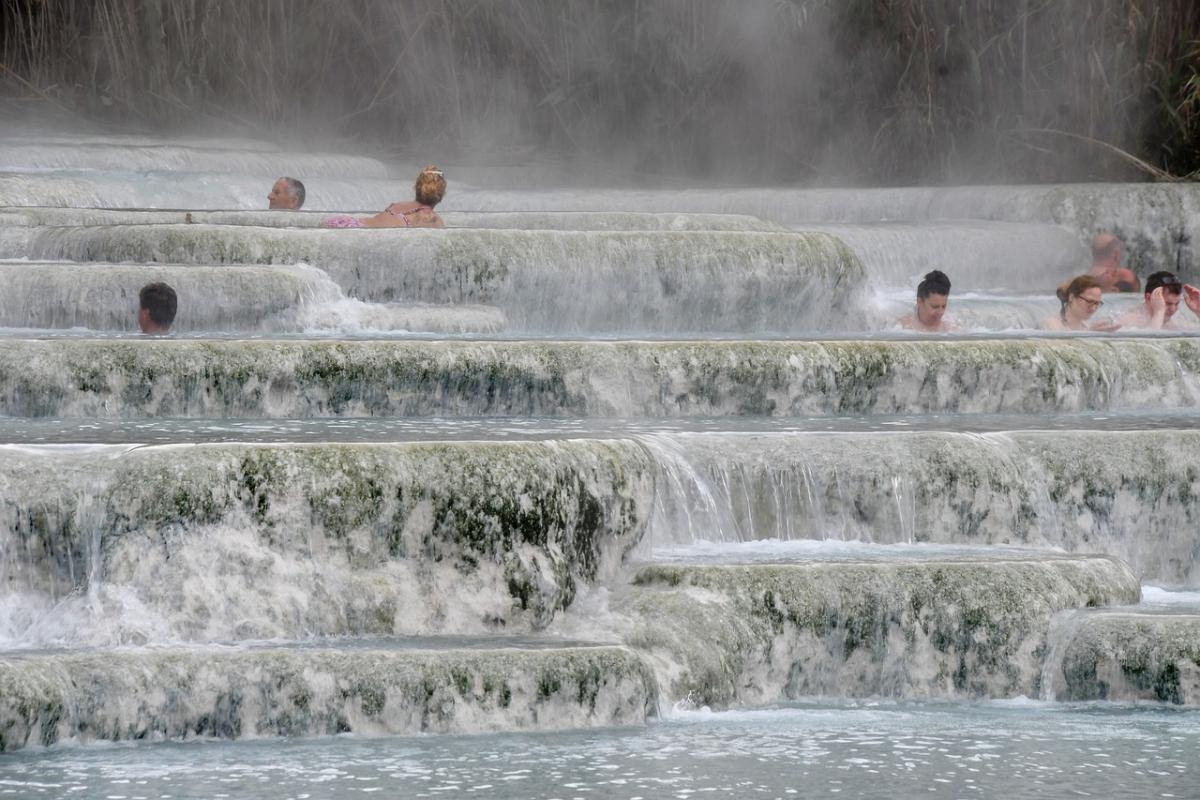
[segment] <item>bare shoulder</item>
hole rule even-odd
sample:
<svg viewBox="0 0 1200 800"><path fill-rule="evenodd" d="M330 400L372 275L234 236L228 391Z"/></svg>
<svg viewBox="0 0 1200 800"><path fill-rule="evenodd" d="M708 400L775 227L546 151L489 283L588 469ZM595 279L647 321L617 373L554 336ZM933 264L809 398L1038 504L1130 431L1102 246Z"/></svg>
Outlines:
<svg viewBox="0 0 1200 800"><path fill-rule="evenodd" d="M1045 331L1062 331L1066 329L1058 315L1052 315L1043 319L1039 324L1039 329Z"/></svg>

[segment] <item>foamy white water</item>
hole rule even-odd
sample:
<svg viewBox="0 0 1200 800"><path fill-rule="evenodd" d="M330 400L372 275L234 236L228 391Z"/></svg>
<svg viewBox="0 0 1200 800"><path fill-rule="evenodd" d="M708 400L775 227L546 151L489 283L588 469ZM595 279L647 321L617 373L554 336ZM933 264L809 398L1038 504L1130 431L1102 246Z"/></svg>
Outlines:
<svg viewBox="0 0 1200 800"><path fill-rule="evenodd" d="M0 741L3 789L30 796L354 796L371 790L408 796L577 797L868 795L1042 796L1062 786L1097 795L1188 795L1199 728L1193 672L1200 626L1196 563L1200 489L1197 340L1189 336L1028 336L1056 307L1052 287L1086 267L1086 243L1099 228L1119 231L1139 269L1190 263L1198 197L1192 186L956 187L876 190L488 191L451 180L444 231L317 230L327 213L377 210L410 194L413 167L361 156L292 154L264 142L198 142L62 135L14 142L1 154L0 238L9 261L0 270ZM934 266L950 272L963 338L899 334L891 326L911 308L913 281ZM133 335L136 290L149 279L173 283L183 304L172 338ZM309 184L305 212L265 211L270 180L295 171ZM1107 297L1104 313L1118 313L1139 299Z"/></svg>

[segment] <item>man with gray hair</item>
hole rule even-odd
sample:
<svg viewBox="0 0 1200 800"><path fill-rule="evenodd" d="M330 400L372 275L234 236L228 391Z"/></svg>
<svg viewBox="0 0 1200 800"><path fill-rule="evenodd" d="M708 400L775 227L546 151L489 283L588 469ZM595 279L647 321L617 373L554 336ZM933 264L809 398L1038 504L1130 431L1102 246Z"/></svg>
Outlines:
<svg viewBox="0 0 1200 800"><path fill-rule="evenodd" d="M290 177L280 177L274 183L268 196L269 208L274 209L296 210L301 208L305 199L305 188L301 181Z"/></svg>

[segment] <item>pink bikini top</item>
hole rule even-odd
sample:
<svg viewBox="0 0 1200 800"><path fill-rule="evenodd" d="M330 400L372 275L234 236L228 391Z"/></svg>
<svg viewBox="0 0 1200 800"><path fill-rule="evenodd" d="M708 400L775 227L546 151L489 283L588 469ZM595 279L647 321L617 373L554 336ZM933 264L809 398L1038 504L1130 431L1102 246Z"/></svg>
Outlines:
<svg viewBox="0 0 1200 800"><path fill-rule="evenodd" d="M412 227L410 216L418 213L422 211L428 211L433 214L433 207L426 205L419 205L415 208L405 211L401 211L397 210L397 206L402 205L398 203L394 203L385 210L388 213L403 219L406 227Z"/></svg>

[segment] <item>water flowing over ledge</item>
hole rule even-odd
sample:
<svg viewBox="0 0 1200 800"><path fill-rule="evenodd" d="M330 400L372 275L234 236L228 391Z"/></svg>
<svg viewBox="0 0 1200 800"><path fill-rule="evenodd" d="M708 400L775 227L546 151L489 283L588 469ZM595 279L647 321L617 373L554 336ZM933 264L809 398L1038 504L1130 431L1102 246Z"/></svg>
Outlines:
<svg viewBox="0 0 1200 800"><path fill-rule="evenodd" d="M540 230L683 231L749 231L782 233L788 230L777 224L751 216L739 214L610 212L491 212L445 211L441 215L449 228L465 228ZM44 207L0 207L0 224L15 225L89 226L112 225L176 224L189 222L210 225L242 225L268 227L317 227L330 216L328 211L228 210L219 211L151 210Z"/></svg>
<svg viewBox="0 0 1200 800"><path fill-rule="evenodd" d="M1195 279L1196 244L1200 239L1200 190L1196 184L1075 184L1032 186L917 187L885 189L742 189L659 191L509 191L452 189L443 205L445 212L548 212L599 212L679 215L688 213L749 215L795 227L829 224L925 223L964 220L1063 226L1075 234L1082 245L1100 230L1119 234L1133 260L1146 268L1168 268ZM146 173L133 180L121 172L0 173L0 206L44 206L112 208L262 209L268 187L261 178L235 174L199 174L186 181L171 173ZM309 182L306 209L333 212L378 210L408 195L407 181L326 178Z"/></svg>
<svg viewBox="0 0 1200 800"><path fill-rule="evenodd" d="M1087 242L1100 229L1119 234L1141 276L1163 267L1194 275L1200 193L1194 186L969 187L866 190L484 191L451 165L445 230L317 230L327 213L375 210L411 195L413 169L335 155L294 158L268 146L81 140L26 141L0 152L0 190L0 204L37 202L60 207L0 208L0 255L25 261L0 265L0 324L54 333L4 332L0 345L0 440L61 443L0 446L0 751L100 741L356 735L321 741L332 750L375 734L468 733L641 725L662 708L671 724L746 707L823 696L896 698L930 718L949 702L997 698L1014 707L1054 708L1022 697L1200 704L1196 593L1162 590L1200 587L1199 338L1136 335L981 339L883 334L883 341L788 340L887 328L912 307L912 280L938 266L954 279L954 308L969 328L1029 328L1059 307L1047 290L1088 265ZM137 288L155 278L174 284L184 300L173 338L129 337ZM262 211L276 175L297 173L309 186L305 212ZM481 340L423 341L405 331L481 332ZM537 171L498 167L526 179L503 185L538 187ZM717 755L757 748L727 737ZM793 737L811 767L813 738ZM1012 734L1028 750L1029 717ZM1105 313L1141 297L1106 298ZM855 754L829 770L868 766ZM1131 758L1157 765L1152 744ZM688 735L679 751L705 758Z"/></svg>
<svg viewBox="0 0 1200 800"><path fill-rule="evenodd" d="M137 332L136 317L139 289L149 281L166 281L180 296L179 312L171 329L176 333L209 332L291 333L335 331L466 333L482 334L497 333L508 325L502 312L494 307L468 304L440 305L413 303L366 303L346 297L339 286L320 270L306 266L152 266L142 265L16 262L0 264L0 326L22 329L59 329L80 327L93 331Z"/></svg>
<svg viewBox="0 0 1200 800"><path fill-rule="evenodd" d="M858 257L874 286L904 287L904 312L911 311L913 289L926 273L936 268L945 272L952 278L954 299L952 307L957 318L962 292L1024 289L1044 292L1051 299L1054 287L1061 281L1085 270L1091 263L1090 253L1076 232L1064 226L1034 223L950 221L912 223L803 225L801 230L823 232L842 240Z"/></svg>
<svg viewBox="0 0 1200 800"><path fill-rule="evenodd" d="M976 434L947 432L647 435L640 438L653 452L660 469L650 538L657 546L692 545L692 538L725 542L812 539L890 543L927 543L1051 547L1075 553L1099 552L1125 560L1138 578L1172 586L1200 586L1195 554L1200 548L1200 431L1043 431Z"/></svg>
<svg viewBox="0 0 1200 800"><path fill-rule="evenodd" d="M102 417L173 416L215 417L464 416L681 416L1043 412L1146 407L1189 408L1200 402L1195 380L1200 367L1200 339L1082 339L1050 338L1001 340L637 342L579 342L173 341L8 340L0 354L0 413L17 416Z"/></svg>
<svg viewBox="0 0 1200 800"><path fill-rule="evenodd" d="M852 326L863 287L862 265L840 241L825 234L718 232L587 232L496 230L312 230L176 224L102 227L0 227L0 253L11 258L192 264L308 264L323 269L350 296L364 300L497 305L505 314L513 331L638 333L838 330Z"/></svg>
<svg viewBox="0 0 1200 800"><path fill-rule="evenodd" d="M1192 555L1198 544L1193 498L1200 468L1199 433L930 434L735 436L681 436L668 453L662 435L640 439L381 444L4 447L0 475L0 578L8 590L0 599L0 643L22 648L333 636L543 629L561 616L583 590L611 582L631 551L651 560L747 560L875 563L880 567L959 559L1060 561L1067 553L1101 552L1133 563L1138 580L1196 585Z"/></svg>
<svg viewBox="0 0 1200 800"><path fill-rule="evenodd" d="M643 535L653 496L653 468L648 452L634 441L380 445L116 447L71 454L6 448L0 483L0 575L8 593L0 604L0 638L8 646L36 647L335 636L481 632L543 628L573 601L580 587L610 578Z"/></svg>
<svg viewBox="0 0 1200 800"><path fill-rule="evenodd" d="M635 574L633 589L615 604L630 620L626 644L672 666L659 666L667 697L713 707L766 703L805 696L1004 697L1038 692L1049 618L1061 610L1137 601L1140 593L1136 579L1118 560L1100 557L1063 557L1022 560L987 558L971 562L887 563L826 563L787 565L650 565Z"/></svg>
<svg viewBox="0 0 1200 800"><path fill-rule="evenodd" d="M1072 635L1065 647L1060 666L1062 687L1055 697L1061 700L1153 701L1176 704L1200 705L1200 615L1106 612L1084 615L1071 629Z"/></svg>
<svg viewBox="0 0 1200 800"><path fill-rule="evenodd" d="M550 650L434 651L259 649L164 649L0 657L0 752L70 740L86 742L205 737L327 736L351 731L364 734L475 733L491 730L548 730L642 724L654 712L656 699L652 675L635 655L618 647L593 647Z"/></svg>
<svg viewBox="0 0 1200 800"><path fill-rule="evenodd" d="M751 214L792 226L826 223L862 224L951 220L981 220L1064 225L1085 240L1101 230L1119 234L1133 258L1196 277L1196 242L1200 242L1200 183L1088 184L884 188L876 189L756 189L662 191L518 192L478 191L456 197L457 207L481 210L611 210L725 212Z"/></svg>

